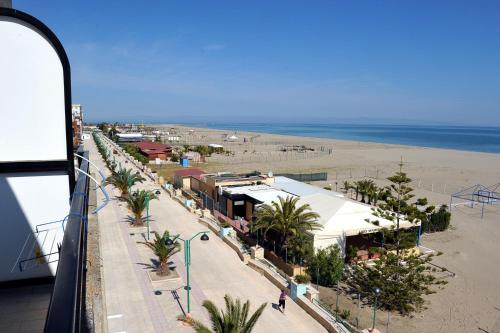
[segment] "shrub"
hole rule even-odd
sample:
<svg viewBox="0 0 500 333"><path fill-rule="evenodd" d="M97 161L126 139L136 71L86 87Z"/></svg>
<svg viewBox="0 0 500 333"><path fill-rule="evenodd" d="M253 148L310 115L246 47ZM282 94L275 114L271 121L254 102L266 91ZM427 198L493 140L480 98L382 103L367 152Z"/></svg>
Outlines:
<svg viewBox="0 0 500 333"><path fill-rule="evenodd" d="M305 274L300 274L295 276L295 281L300 284L306 284L310 282L311 281L311 277L309 275Z"/></svg>
<svg viewBox="0 0 500 333"><path fill-rule="evenodd" d="M175 154L172 154L170 159L172 163L173 162L179 162L180 158L179 159L179 155Z"/></svg>
<svg viewBox="0 0 500 333"><path fill-rule="evenodd" d="M449 227L451 218L451 213L447 211L447 206L443 205L438 210L431 213L428 218L422 221L422 232L429 232L444 231Z"/></svg>
<svg viewBox="0 0 500 333"><path fill-rule="evenodd" d="M342 319L347 320L349 319L351 314L350 310L346 309L343 310L339 313L341 314L339 314Z"/></svg>
<svg viewBox="0 0 500 333"><path fill-rule="evenodd" d="M309 263L308 272L313 278L315 282L316 280L321 286L332 287L343 277L344 260L340 253L340 248L336 245L331 245L326 248L318 250Z"/></svg>
<svg viewBox="0 0 500 333"><path fill-rule="evenodd" d="M357 257L357 253L359 250L359 248L355 246L350 245L348 248L347 253L348 258L352 259Z"/></svg>

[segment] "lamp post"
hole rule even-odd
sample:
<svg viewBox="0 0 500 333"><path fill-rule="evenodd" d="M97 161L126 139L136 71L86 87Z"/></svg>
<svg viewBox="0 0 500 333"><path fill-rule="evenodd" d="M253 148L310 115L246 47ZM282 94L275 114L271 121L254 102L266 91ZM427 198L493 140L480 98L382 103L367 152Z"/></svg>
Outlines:
<svg viewBox="0 0 500 333"><path fill-rule="evenodd" d="M373 322L371 331L372 333L375 332L375 327L376 315L377 299L380 294L380 288L376 287L373 288L374 298L374 307L373 318Z"/></svg>
<svg viewBox="0 0 500 333"><path fill-rule="evenodd" d="M149 193L148 191L146 194L146 209L147 217L146 215L147 223L147 240L151 239L150 238L150 230L149 213L149 204L150 200Z"/></svg>
<svg viewBox="0 0 500 333"><path fill-rule="evenodd" d="M190 245L191 241L196 237L201 234L200 240L204 241L208 241L209 239L208 235L209 231L201 231L196 234L190 238L186 240L180 237L176 237L184 242L184 245L185 261L184 261L186 269L186 286L185 288L187 292L187 316L189 316L191 311L190 302L190 292L191 288L190 283L190 274L191 252ZM168 246L173 246L174 242L171 238L167 238L164 243Z"/></svg>

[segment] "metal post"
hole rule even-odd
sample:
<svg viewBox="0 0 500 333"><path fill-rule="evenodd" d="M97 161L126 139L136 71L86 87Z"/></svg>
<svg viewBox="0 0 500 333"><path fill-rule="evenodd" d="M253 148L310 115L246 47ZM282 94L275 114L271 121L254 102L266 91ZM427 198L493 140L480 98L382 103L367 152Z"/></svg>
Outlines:
<svg viewBox="0 0 500 333"><path fill-rule="evenodd" d="M336 315L336 320L338 321L339 305L338 306L339 298L339 283L337 280L336 295L336 307L335 311Z"/></svg>
<svg viewBox="0 0 500 333"><path fill-rule="evenodd" d="M359 326L359 322L360 308L360 294L358 291L358 302L357 307L358 309L356 319L356 328L360 327Z"/></svg>
<svg viewBox="0 0 500 333"><path fill-rule="evenodd" d="M147 212L147 240L151 239L150 238L150 231L149 214L149 200L150 202L149 195L149 191L146 195L146 202L147 208L146 206Z"/></svg>
<svg viewBox="0 0 500 333"><path fill-rule="evenodd" d="M420 246L421 232L421 226L422 228L421 223L418 228L418 235L417 242L417 246Z"/></svg>
<svg viewBox="0 0 500 333"><path fill-rule="evenodd" d="M379 295L375 294L374 307L373 317L372 332L374 332L375 328L376 314L377 300L378 296Z"/></svg>
<svg viewBox="0 0 500 333"><path fill-rule="evenodd" d="M317 281L316 280L317 284L317 289L319 292L319 264L316 269L316 273Z"/></svg>
<svg viewBox="0 0 500 333"><path fill-rule="evenodd" d="M191 290L190 283L190 240L185 240L185 262L186 270L187 278L186 276L187 282L187 287L186 285L187 293L187 313L190 314L190 288Z"/></svg>

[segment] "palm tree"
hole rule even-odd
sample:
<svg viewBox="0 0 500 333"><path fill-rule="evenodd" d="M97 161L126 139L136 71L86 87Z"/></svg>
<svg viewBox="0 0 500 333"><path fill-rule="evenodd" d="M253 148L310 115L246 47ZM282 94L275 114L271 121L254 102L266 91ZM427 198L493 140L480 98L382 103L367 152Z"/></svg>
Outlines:
<svg viewBox="0 0 500 333"><path fill-rule="evenodd" d="M372 200L376 205L376 203L378 199L379 191L380 191L377 185L371 180L367 187L368 204L372 205Z"/></svg>
<svg viewBox="0 0 500 333"><path fill-rule="evenodd" d="M319 214L312 212L309 204L305 204L297 208L297 202L299 201L299 197L288 196L286 199L278 196L279 202L273 201L270 205L266 204L262 205L257 212L257 220L253 226L253 230L264 230L264 237L266 237L268 231L272 230L277 232L279 236L278 244L280 249L287 245L289 238L305 232L320 229L322 226L315 221L319 218Z"/></svg>
<svg viewBox="0 0 500 333"><path fill-rule="evenodd" d="M133 213L134 217L133 221L133 225L138 226L143 226L143 219L142 215L144 211L147 207L149 200L157 199L156 195L152 191L142 190L137 190L133 192L125 200L128 206L128 209Z"/></svg>
<svg viewBox="0 0 500 333"><path fill-rule="evenodd" d="M364 179L356 182L357 190L361 196L361 202L365 203L365 199L366 195L370 192L375 184L372 179Z"/></svg>
<svg viewBox="0 0 500 333"><path fill-rule="evenodd" d="M352 187L352 186L349 181L343 181L342 186L343 186L342 189L346 195L348 192Z"/></svg>
<svg viewBox="0 0 500 333"><path fill-rule="evenodd" d="M105 186L109 184L113 185L121 191L121 198L125 200L128 196L129 190L134 184L139 183L137 182L141 183L146 180L141 176L139 174L133 173L132 169L127 169L121 168L115 172L111 175L106 178L105 183L104 181Z"/></svg>
<svg viewBox="0 0 500 333"><path fill-rule="evenodd" d="M242 305L239 299L234 300L228 295L224 296L226 310L218 309L214 303L208 300L203 301L203 307L208 311L211 322L211 329L200 322L196 320L191 320L193 327L197 333L251 333L256 323L267 305L267 303L263 303L247 320L249 313L250 303L248 300Z"/></svg>
<svg viewBox="0 0 500 333"><path fill-rule="evenodd" d="M171 238L170 236L169 232L166 230L161 237L155 230L154 233L155 239L151 241L141 242L137 243L143 244L150 248L158 258L159 263L158 268L157 275L163 276L170 275L170 270L168 264L170 258L181 250L181 246L179 242L177 242L178 235L173 237L172 239L174 243L170 246L166 245L167 239Z"/></svg>

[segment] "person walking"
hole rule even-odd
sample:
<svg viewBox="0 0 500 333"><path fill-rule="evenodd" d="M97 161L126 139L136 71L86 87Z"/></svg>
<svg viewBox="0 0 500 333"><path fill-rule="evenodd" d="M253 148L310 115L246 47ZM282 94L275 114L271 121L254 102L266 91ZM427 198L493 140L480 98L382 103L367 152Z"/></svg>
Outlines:
<svg viewBox="0 0 500 333"><path fill-rule="evenodd" d="M282 289L279 298L279 305L278 307L283 314L285 313L285 307L286 299L287 295L284 289ZM282 307L282 311L281 309Z"/></svg>

